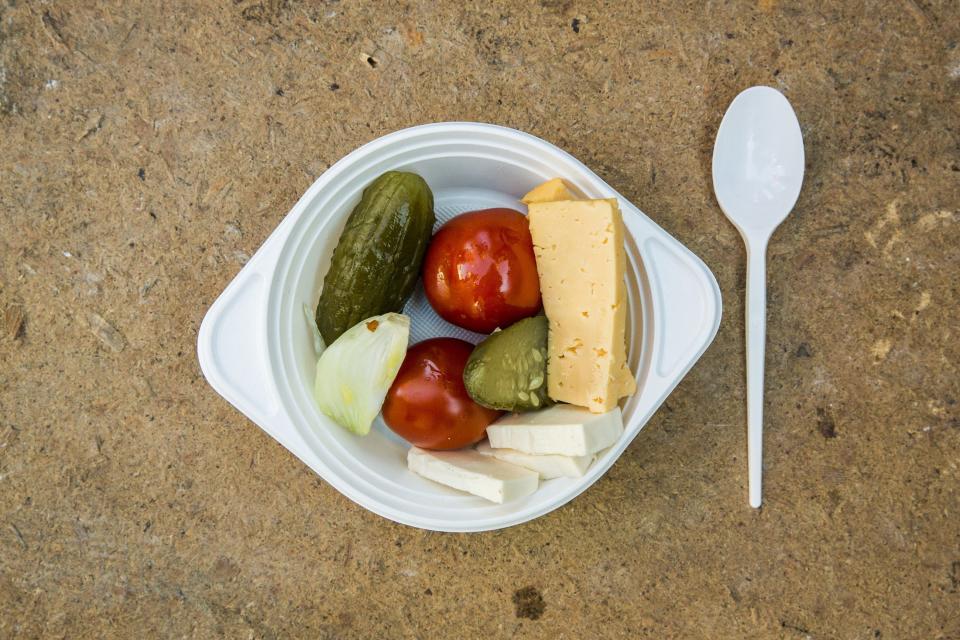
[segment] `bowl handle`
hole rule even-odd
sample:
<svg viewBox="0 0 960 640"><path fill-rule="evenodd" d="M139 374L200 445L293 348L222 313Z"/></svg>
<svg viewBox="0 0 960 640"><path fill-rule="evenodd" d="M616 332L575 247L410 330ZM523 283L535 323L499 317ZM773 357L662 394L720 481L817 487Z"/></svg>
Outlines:
<svg viewBox="0 0 960 640"><path fill-rule="evenodd" d="M645 378L640 383L640 392L627 401L640 416L638 431L661 405L714 339L719 327L722 308L720 291L716 279L702 260L673 238L665 233L652 234L648 228L656 225L644 216L630 216L628 223L644 265L656 265L656 269L646 269L650 290L650 326L644 328L650 333L651 356Z"/></svg>
<svg viewBox="0 0 960 640"><path fill-rule="evenodd" d="M245 415L270 433L269 425L281 411L273 386L267 375L269 368L266 348L265 311L271 273L278 257L278 251L282 244L271 237L254 255L210 307L201 324L198 336L198 358L201 369L209 384L224 398Z"/></svg>

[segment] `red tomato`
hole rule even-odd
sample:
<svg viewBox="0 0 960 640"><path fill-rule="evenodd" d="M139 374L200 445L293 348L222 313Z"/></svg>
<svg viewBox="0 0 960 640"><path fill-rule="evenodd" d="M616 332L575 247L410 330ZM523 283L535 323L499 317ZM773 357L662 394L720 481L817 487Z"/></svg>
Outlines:
<svg viewBox="0 0 960 640"><path fill-rule="evenodd" d="M502 412L485 408L474 402L468 395L463 382L463 369L474 346L465 341L451 338L434 338L416 344L410 348L387 395L382 409L384 420L391 430L418 447L437 450L457 449L476 443L484 437L486 428Z"/></svg>
<svg viewBox="0 0 960 640"><path fill-rule="evenodd" d="M498 208L464 213L445 223L434 235L426 253L422 274L427 298L437 313L449 322L477 332L488 333L499 327L504 328L519 320L536 314L541 306L539 282L532 242L527 220L523 214L510 209Z"/></svg>

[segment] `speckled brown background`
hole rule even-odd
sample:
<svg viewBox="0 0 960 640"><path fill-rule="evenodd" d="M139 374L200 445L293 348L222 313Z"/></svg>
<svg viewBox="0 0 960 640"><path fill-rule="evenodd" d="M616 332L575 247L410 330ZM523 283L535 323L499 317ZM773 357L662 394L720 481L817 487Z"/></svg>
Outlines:
<svg viewBox="0 0 960 640"><path fill-rule="evenodd" d="M262 1L65 3L0 0L0 603L0 637L471 638L960 638L960 400L957 283L960 270L960 6L951 1L624 3L582 1L394 3ZM724 295L724 320L714 344L607 476L576 501L532 523L495 533L445 536L397 525L366 512L340 495L216 395L202 379L195 356L196 331L208 306L311 182L339 157L372 138L409 125L442 120L487 120L532 132L574 153L705 260L716 274ZM766 505L755 513L746 506L742 311L745 259L739 238L713 201L708 170L713 137L725 107L740 89L759 83L778 87L790 98L802 122L808 158L807 179L796 210L774 237L770 258L766 425Z"/></svg>

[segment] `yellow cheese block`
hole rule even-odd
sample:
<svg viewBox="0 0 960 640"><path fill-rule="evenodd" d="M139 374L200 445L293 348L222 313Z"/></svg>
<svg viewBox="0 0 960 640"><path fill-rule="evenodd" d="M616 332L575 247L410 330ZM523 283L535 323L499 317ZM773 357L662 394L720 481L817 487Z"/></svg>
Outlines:
<svg viewBox="0 0 960 640"><path fill-rule="evenodd" d="M616 199L531 202L528 215L540 280L544 309L549 322L548 345L548 394L555 400L585 407L596 413L606 412L616 407L620 398L636 392L636 382L627 364L625 343L626 313L624 230L621 214Z"/></svg>
<svg viewBox="0 0 960 640"><path fill-rule="evenodd" d="M554 178L538 186L526 194L520 201L528 205L533 203L558 201L565 200L575 200L579 198L575 188L566 183L562 178Z"/></svg>

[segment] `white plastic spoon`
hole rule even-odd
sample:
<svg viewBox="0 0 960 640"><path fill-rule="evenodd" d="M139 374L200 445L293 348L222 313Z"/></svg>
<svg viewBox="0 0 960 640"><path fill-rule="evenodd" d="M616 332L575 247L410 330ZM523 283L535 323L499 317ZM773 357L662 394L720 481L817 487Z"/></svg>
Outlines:
<svg viewBox="0 0 960 640"><path fill-rule="evenodd" d="M719 127L715 144L712 164L713 186L720 208L738 229L746 245L747 253L746 361L747 391L749 503L754 508L761 506L762 456L762 425L766 307L765 256L768 242L773 232L792 210L801 189L805 162L802 136L798 120L788 100L776 90L766 86L754 86L740 93L730 105Z"/></svg>

